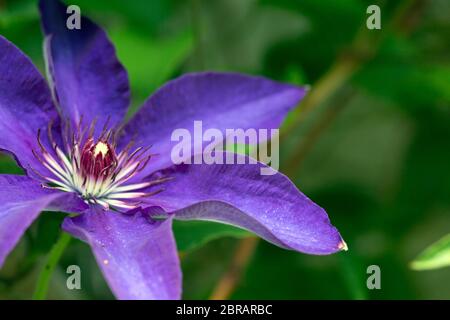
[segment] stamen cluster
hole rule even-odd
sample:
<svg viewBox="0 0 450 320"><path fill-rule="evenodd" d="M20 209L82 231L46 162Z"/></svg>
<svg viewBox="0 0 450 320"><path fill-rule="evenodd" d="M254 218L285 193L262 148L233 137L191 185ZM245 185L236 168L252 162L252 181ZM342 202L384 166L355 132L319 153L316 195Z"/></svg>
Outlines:
<svg viewBox="0 0 450 320"><path fill-rule="evenodd" d="M146 182L127 184L138 173L144 169L150 160L152 155L148 152L149 148L138 147L133 149L133 140L121 152L116 155L116 139L117 135L114 130L107 130L108 122L98 138L94 138L95 120L90 126L89 130L86 128L82 129L82 119L76 129L71 131L68 124L63 135L65 150L59 147L52 136L53 126L50 122L48 129L48 139L51 149L45 147L41 140L41 132L38 130L37 139L40 151L33 150L33 154L48 171L48 174L42 174L31 168L43 181L43 187L76 193L88 204L97 204L106 209L124 209L128 210L136 208L141 204L141 198L150 196L163 190L147 192L141 190L164 182L168 178L163 178Z"/></svg>

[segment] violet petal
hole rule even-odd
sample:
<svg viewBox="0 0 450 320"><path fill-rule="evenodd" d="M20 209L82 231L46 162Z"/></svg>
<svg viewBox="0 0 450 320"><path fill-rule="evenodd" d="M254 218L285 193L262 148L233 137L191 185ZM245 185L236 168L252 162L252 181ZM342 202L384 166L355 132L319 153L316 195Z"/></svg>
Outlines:
<svg viewBox="0 0 450 320"><path fill-rule="evenodd" d="M124 118L129 102L129 87L127 73L116 57L115 49L105 33L101 28L86 17L82 17L80 29L68 29L65 22L69 16L66 12L66 6L57 0L45 0L39 2L39 5L44 33L46 37L45 48L48 67L60 109L64 118L70 118L76 125L83 116L83 123L89 125L92 121L97 120L97 135L110 117L110 127L120 124Z"/></svg>
<svg viewBox="0 0 450 320"><path fill-rule="evenodd" d="M141 214L125 215L115 212L91 209L92 210L73 218L66 218L63 224L63 229L90 245L97 261L111 289L117 298L122 299L181 299L181 271L175 242L171 228L172 224L171 219L154 223L149 223L147 217Z"/></svg>
<svg viewBox="0 0 450 320"><path fill-rule="evenodd" d="M44 166L32 155L32 150L39 150L37 135L38 130L46 131L49 123L58 119L57 111L53 104L50 92L44 79L28 57L4 37L0 36L0 151L4 151L12 155L18 163L24 170L29 171L30 166L37 170L42 170ZM59 139L55 131L55 139Z"/></svg>
<svg viewBox="0 0 450 320"><path fill-rule="evenodd" d="M37 217L42 210L55 211L78 212L84 211L87 207L79 198L74 198L73 194L50 190L42 188L36 181L25 176L7 175L0 175L0 268L6 257L18 242L20 238L26 230Z"/></svg>
<svg viewBox="0 0 450 320"><path fill-rule="evenodd" d="M347 248L337 229L331 224L326 212L297 189L295 185L285 176L279 172L272 175L260 175L260 169L266 165L260 163L254 164L179 165L163 171L163 174L174 178L164 183L164 191L147 199L149 205L157 205L174 214L175 219L188 220L208 220L231 224L251 231L270 242L282 247L310 254L330 254Z"/></svg>
<svg viewBox="0 0 450 320"><path fill-rule="evenodd" d="M224 134L226 129L275 129L279 127L287 113L301 101L305 94L305 88L280 83L264 78L232 73L221 73L209 72L188 74L167 83L146 101L142 108L130 121L125 127L125 134L119 145L126 145L130 139L135 139L136 145L145 146L152 146L151 152L157 154L146 167L141 176L148 174L157 169L161 169L172 164L171 159L171 149L177 143L170 140L173 131L180 128L188 129L192 134L194 121L199 120L203 121L203 130L210 128L216 128Z"/></svg>

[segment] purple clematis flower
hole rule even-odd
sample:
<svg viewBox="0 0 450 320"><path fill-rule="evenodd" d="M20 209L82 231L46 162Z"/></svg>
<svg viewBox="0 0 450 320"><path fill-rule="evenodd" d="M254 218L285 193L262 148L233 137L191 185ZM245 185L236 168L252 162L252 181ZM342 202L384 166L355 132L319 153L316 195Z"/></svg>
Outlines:
<svg viewBox="0 0 450 320"><path fill-rule="evenodd" d="M270 242L284 248L311 254L330 254L347 248L337 229L332 226L325 211L301 193L287 177L279 173L263 176L259 171L264 164L215 165L189 164L173 165L170 158L171 144L170 136L174 129L191 127L194 120L202 120L205 127L217 128L225 132L225 128L278 128L288 111L304 97L305 89L278 83L267 79L229 73L204 73L188 74L166 84L147 100L134 118L124 124L124 118L129 102L129 89L127 73L117 59L114 48L101 28L86 18L82 18L80 31L66 29L66 8L60 1L46 0L39 4L45 36L45 53L49 86L30 60L8 40L0 36L0 150L10 154L25 171L27 176L0 175L0 266L26 230L42 211L60 211L78 214L64 219L62 229L89 244L113 293L120 299L179 299L181 295L181 273L175 241L171 229L172 220L210 220L234 225L251 231Z"/></svg>

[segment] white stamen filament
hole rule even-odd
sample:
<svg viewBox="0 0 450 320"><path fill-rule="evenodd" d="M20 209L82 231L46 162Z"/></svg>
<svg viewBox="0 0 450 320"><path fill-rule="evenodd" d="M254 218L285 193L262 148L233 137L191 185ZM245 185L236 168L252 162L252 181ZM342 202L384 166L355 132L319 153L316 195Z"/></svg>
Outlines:
<svg viewBox="0 0 450 320"><path fill-rule="evenodd" d="M41 155L34 152L36 157L49 172L44 175L37 173L46 182L43 187L76 193L88 204L97 204L107 210L111 208L120 209L133 209L139 206L139 199L157 192L140 192L138 191L165 181L165 179L160 179L147 182L130 184L126 185L127 181L136 176L145 166L151 156L146 154L148 149L138 148L129 154L130 148L126 148L116 157L114 153L114 147L110 147L108 142L98 141L95 145L90 135L83 144L83 136L79 131L77 140L74 136L66 148L68 150L67 154L54 143L50 136L53 153L47 151L40 141L40 132L38 132L38 142L41 149ZM89 152L85 151L88 146Z"/></svg>

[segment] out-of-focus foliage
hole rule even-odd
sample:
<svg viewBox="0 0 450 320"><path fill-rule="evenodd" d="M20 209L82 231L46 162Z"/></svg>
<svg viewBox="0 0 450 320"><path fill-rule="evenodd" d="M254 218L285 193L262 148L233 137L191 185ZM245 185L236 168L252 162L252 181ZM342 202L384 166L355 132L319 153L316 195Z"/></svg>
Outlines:
<svg viewBox="0 0 450 320"><path fill-rule="evenodd" d="M450 2L446 0L377 1L359 0L318 1L314 0L101 0L74 0L69 2L80 6L83 13L93 18L105 28L116 46L119 57L129 72L133 97L133 112L163 83L186 72L205 70L238 71L267 76L277 80L311 85L313 91L339 61L357 61L358 68L317 105L281 140L281 167L304 193L327 210L334 225L338 227L349 246L349 252L328 256L310 256L284 250L261 241L230 298L323 299L435 299L450 298L450 268L443 268L418 273L410 268L410 262L426 247L450 231L450 61L449 56ZM223 274L229 267L240 239L249 235L245 231L208 222L200 223L177 222L174 227L183 267L184 298L208 298ZM45 212L33 225L0 272L0 298L30 298L45 255L58 235L58 227L64 216ZM72 241L52 279L49 298L70 299L108 299L112 297L87 246L79 241ZM0 4L0 33L24 50L43 71L42 42L35 0L2 0ZM75 263L83 269L82 290L68 291L65 286L65 267ZM381 7L382 30L365 30L366 7L375 3ZM381 290L370 290L366 287L367 269L372 264L381 268ZM434 246L418 258L422 265L439 262L448 250L448 244L439 252ZM364 59L351 50L362 29L364 37L380 38L380 42L368 41ZM0 173L22 174L10 159L0 155ZM409 10L405 19L395 20L401 10ZM292 162L292 156L301 150L300 161Z"/></svg>
<svg viewBox="0 0 450 320"><path fill-rule="evenodd" d="M427 270L445 267L450 266L450 233L444 237L435 243L434 243L425 250L412 262L411 267L416 270Z"/></svg>
<svg viewBox="0 0 450 320"><path fill-rule="evenodd" d="M180 221L175 221L173 227L174 232L177 236L177 247L179 251L184 253L200 247L210 241L223 237L245 238L251 234L247 231L230 226L229 225L199 221L192 221L188 222Z"/></svg>

